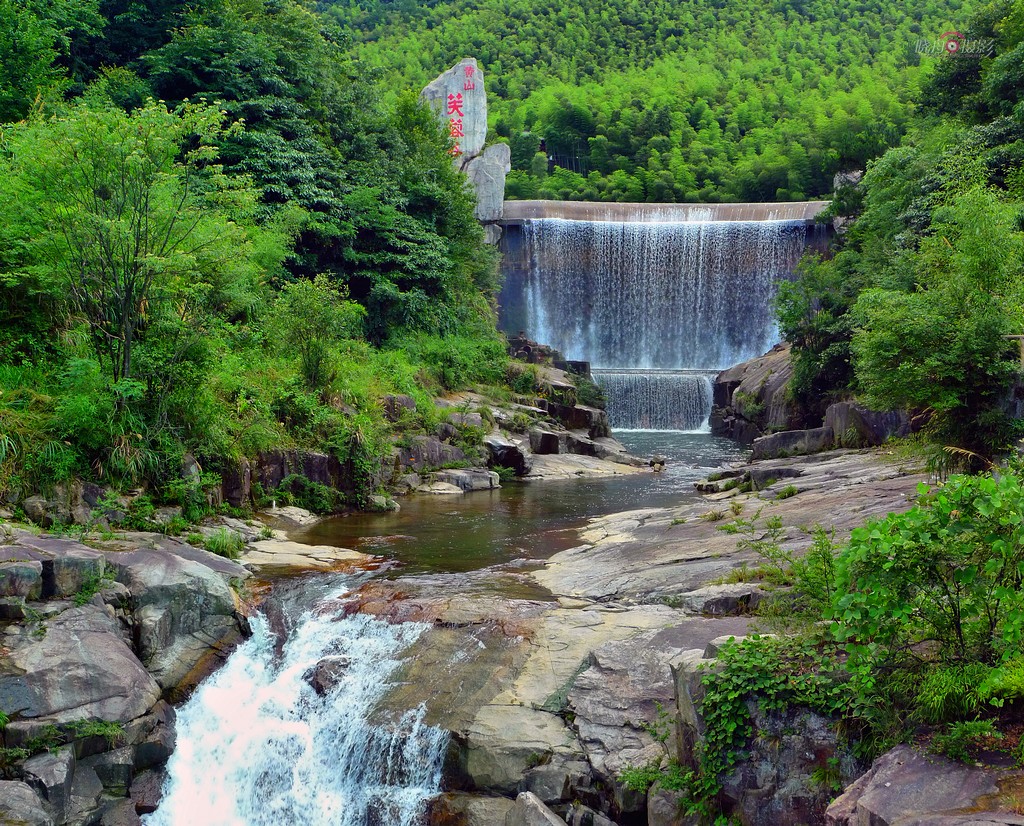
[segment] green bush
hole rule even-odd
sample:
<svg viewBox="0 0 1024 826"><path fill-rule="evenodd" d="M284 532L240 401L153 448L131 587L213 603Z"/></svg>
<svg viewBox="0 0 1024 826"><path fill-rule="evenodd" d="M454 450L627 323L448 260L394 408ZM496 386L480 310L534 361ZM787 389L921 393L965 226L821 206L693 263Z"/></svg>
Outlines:
<svg viewBox="0 0 1024 826"><path fill-rule="evenodd" d="M936 735L932 740L932 750L957 761L966 762L970 759L970 750L978 748L993 740L1000 740L1003 736L995 727L992 720L975 720L958 722L950 724L947 734Z"/></svg>
<svg viewBox="0 0 1024 826"><path fill-rule="evenodd" d="M1020 586L1020 573L1024 566L1024 494L1019 476L1010 472L980 477L955 476L933 494L920 485L920 503L909 511L870 522L852 532L850 543L837 560L839 600L831 614L833 633L846 646L852 669L870 683L874 672L902 661L912 650L926 641L935 646L938 660L943 663L979 662L991 665L1019 654L1024 628L1024 590Z"/></svg>
<svg viewBox="0 0 1024 826"><path fill-rule="evenodd" d="M222 527L205 537L203 544L204 548L214 554L231 559L239 559L244 549L245 543L242 537L234 531Z"/></svg>

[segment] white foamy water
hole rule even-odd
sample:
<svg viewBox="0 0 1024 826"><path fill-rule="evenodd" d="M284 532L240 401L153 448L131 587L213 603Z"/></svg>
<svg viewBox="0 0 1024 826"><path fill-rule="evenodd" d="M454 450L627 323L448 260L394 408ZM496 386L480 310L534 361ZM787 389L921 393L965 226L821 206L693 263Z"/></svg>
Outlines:
<svg viewBox="0 0 1024 826"><path fill-rule="evenodd" d="M298 619L279 656L275 654L275 637L263 615L253 621L253 635L231 655L224 667L205 682L178 712L178 745L168 765L168 779L160 809L142 819L147 826L409 826L419 821L427 799L438 793L448 733L423 724L424 709L413 710L388 725L370 725L369 715L389 685L400 653L428 627L420 624L390 624L361 615L338 619L309 612ZM339 682L324 697L318 696L302 676L326 656L344 664Z"/></svg>

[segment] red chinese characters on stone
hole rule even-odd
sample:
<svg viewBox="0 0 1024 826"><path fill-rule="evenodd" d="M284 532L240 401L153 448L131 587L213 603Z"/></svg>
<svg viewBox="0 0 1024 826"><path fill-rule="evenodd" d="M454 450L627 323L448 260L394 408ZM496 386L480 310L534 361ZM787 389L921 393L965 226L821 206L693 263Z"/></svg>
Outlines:
<svg viewBox="0 0 1024 826"><path fill-rule="evenodd" d="M449 94L447 97L447 115L456 115L460 118L464 116L463 109L463 96L460 92L456 94Z"/></svg>
<svg viewBox="0 0 1024 826"><path fill-rule="evenodd" d="M474 76L475 72L475 68L469 64L464 67L465 80L464 83L464 90L474 90L475 88Z"/></svg>
<svg viewBox="0 0 1024 826"><path fill-rule="evenodd" d="M464 137L463 119L459 118L457 119L453 118L450 123L450 136L458 138Z"/></svg>
<svg viewBox="0 0 1024 826"><path fill-rule="evenodd" d="M455 144L449 151L449 154L454 157L456 157L462 154L461 148L459 144Z"/></svg>

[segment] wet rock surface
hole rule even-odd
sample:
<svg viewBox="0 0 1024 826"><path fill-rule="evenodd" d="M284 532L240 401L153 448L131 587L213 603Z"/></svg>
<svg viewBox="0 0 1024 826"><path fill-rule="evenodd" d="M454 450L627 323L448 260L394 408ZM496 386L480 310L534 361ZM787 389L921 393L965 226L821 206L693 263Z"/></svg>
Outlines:
<svg viewBox="0 0 1024 826"><path fill-rule="evenodd" d="M2 734L6 748L30 746L35 753L5 769L18 780L0 782L0 822L23 824L138 824L138 808L128 796L138 777L164 765L175 745L174 711L161 697L174 697L187 690L224 657L247 627L231 582L240 582L250 575L241 565L160 534L125 534L90 546L5 525L0 537L0 590L23 607L17 622L6 622L0 635L0 706L10 718Z"/></svg>

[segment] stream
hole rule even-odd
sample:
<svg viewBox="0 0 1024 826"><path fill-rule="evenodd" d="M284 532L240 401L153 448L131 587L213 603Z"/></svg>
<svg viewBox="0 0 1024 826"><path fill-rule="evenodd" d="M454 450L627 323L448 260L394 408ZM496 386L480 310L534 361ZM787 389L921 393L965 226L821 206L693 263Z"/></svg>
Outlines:
<svg viewBox="0 0 1024 826"><path fill-rule="evenodd" d="M670 505L694 494L692 483L723 463L741 458L744 450L732 442L701 433L621 431L615 434L635 455L661 454L670 462L664 472L594 480L509 484L501 489L456 497L406 497L396 514L358 514L326 520L292 538L304 542L341 545L395 560L377 573L306 575L279 580L263 612L252 620L253 633L178 711L177 747L169 762L163 801L156 812L143 818L146 826L406 826L417 822L428 799L438 793L448 734L423 723L424 707L393 715L386 723L370 724L371 712L391 685L404 651L428 626L416 623L390 623L341 610L347 595L374 576L399 577L421 574L457 574L526 559L542 559L576 544L576 530L593 517L629 509ZM325 661L327 676L315 689L314 669Z"/></svg>

